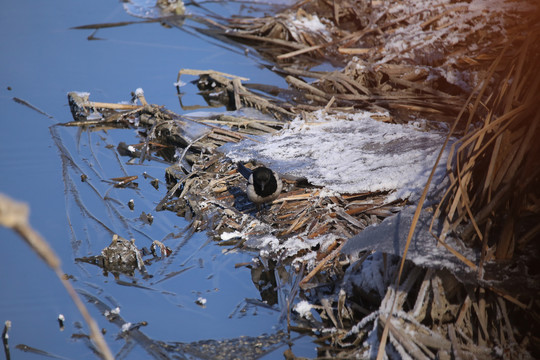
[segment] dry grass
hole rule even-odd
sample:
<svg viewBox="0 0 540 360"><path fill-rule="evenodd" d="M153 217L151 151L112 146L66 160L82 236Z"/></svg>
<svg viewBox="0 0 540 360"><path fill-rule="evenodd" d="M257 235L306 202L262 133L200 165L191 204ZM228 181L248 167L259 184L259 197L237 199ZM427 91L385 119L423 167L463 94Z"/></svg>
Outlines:
<svg viewBox="0 0 540 360"><path fill-rule="evenodd" d="M291 87L299 90L293 112L310 111L325 106L343 109L391 110L392 122L405 123L417 114L439 122L443 121L451 124L463 106L470 92L485 75L486 70L508 40L525 29L532 20L522 21L523 13L506 9L497 9L500 4L489 7L492 12L473 10L462 3L438 3L428 6L415 2L394 3L385 1L369 1L351 0L336 2L321 0L305 0L274 16L258 18L234 18L216 27L210 34L228 37L254 47L260 55L277 64ZM322 61L329 62L345 68L338 71L324 72L307 70ZM306 82L308 78L316 80L312 83ZM505 30L507 37L501 35Z"/></svg>
<svg viewBox="0 0 540 360"><path fill-rule="evenodd" d="M540 58L540 28L532 29L526 40L516 49L508 47L502 50L498 61L494 63L494 67L503 67L504 71L498 72L499 82L487 92L484 86L475 101L470 103L471 113L477 113L482 122L474 127L467 126L468 131L454 145L453 155L448 160L448 166L451 171L451 185L444 200L437 210L445 216L445 224L439 240L444 241L444 234L448 232L458 233L468 246L479 246L482 250L482 260L479 269L485 261L511 259L516 252L523 251L540 233L540 203L539 199L540 173L540 143L534 140L540 136L540 116L538 112L538 94L540 90L540 76L537 69Z"/></svg>

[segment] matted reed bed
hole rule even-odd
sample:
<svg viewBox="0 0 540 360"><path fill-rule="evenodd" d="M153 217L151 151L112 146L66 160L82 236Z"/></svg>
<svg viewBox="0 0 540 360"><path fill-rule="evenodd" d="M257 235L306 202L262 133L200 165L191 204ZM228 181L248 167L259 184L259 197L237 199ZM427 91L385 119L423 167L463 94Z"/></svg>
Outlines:
<svg viewBox="0 0 540 360"><path fill-rule="evenodd" d="M334 2L313 0L300 2L272 17L207 20L212 26L203 32L220 38L225 37L248 45L275 65L274 70L285 78L290 88L250 87L245 78L211 71L181 70L178 76L198 76L202 95L220 93L229 108L254 107L274 117L265 120L227 115L202 118L183 117L140 100L141 106L104 112L110 105L72 99L75 125L144 127L146 136L140 144L124 147L124 154L143 159L166 150L182 154L167 171L168 191L156 209L173 211L189 220L191 231L206 231L228 249L260 249L259 262L238 265L271 272L284 265L295 278L286 306L289 330L317 336L319 358L377 357L426 359L472 358L528 358L540 356L538 284L540 225L540 113L537 108L540 90L540 32L537 6L528 2L498 2L488 7L482 2L433 1L429 2L352 1ZM387 201L388 192L341 194L308 184L305 179L286 176L283 194L259 213L245 197L245 180L236 172L236 164L219 152L219 146L252 136L278 133L293 117L308 118L310 112L353 113L361 109L385 113L378 120L402 124L420 118L428 120L428 128L445 129L454 142L447 162L448 188L439 204L429 204L426 210L443 223L442 230L431 229L432 241L461 261L471 280L464 284L452 269L436 264L418 266L402 257L366 251L353 258L341 254L342 245L357 233L399 213L407 204L407 199ZM489 281L499 276L514 279L520 286L502 288ZM310 69L322 61L342 66L342 70L324 71ZM106 115L94 123L88 123L88 108L99 108ZM278 244L270 248L257 248L268 234L278 239ZM305 242L305 247L291 249L292 238ZM409 244L418 217L415 216L409 235ZM417 203L419 211L424 204L424 195ZM469 249L478 257L468 257ZM206 83L218 84L206 89ZM256 160L246 166L257 166Z"/></svg>

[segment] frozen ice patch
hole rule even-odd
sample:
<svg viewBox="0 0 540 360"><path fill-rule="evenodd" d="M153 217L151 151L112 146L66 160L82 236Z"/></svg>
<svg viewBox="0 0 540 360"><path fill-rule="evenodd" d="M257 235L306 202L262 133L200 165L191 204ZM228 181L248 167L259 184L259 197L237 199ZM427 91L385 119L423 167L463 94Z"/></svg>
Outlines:
<svg viewBox="0 0 540 360"><path fill-rule="evenodd" d="M221 240L226 241L234 238L238 238L242 237L243 234L237 231L233 231L235 232L225 232L221 234Z"/></svg>
<svg viewBox="0 0 540 360"><path fill-rule="evenodd" d="M226 145L223 149L226 155L235 161L245 161L255 159L264 163L281 173L306 177L311 184L341 193L352 193L390 191L397 190L391 198L406 198L421 192L445 140L445 134L419 131L415 126L390 124L375 120L373 116L380 115L369 112L358 112L354 114L327 115L324 111L316 111L309 123L297 118L286 128L276 135L257 138L258 142L246 140L236 144ZM444 176L447 151L438 168L436 183Z"/></svg>

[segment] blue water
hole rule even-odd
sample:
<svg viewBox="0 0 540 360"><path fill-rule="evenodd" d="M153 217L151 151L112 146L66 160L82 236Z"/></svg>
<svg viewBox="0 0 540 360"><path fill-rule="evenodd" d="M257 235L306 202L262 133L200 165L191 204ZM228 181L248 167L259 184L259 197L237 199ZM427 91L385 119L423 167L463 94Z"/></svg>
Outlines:
<svg viewBox="0 0 540 360"><path fill-rule="evenodd" d="M165 164L152 162L142 165L126 165L128 159L115 157L114 148L119 141L138 143L134 130L118 130L83 132L76 128L50 127L72 120L66 96L69 91L88 91L93 101L116 102L129 100L131 92L140 87L144 89L147 100L182 114L174 84L180 68L210 69L252 78L253 82L285 86L283 80L262 66L257 59L245 57L242 51L216 46L217 42L190 34L177 28L167 28L155 23L101 29L94 36L103 40L87 40L94 30L73 30L69 28L88 24L138 20L126 14L120 2L101 0L89 2L60 0L49 2L3 2L0 15L0 120L2 127L0 146L0 192L30 205L30 223L51 245L62 261L63 271L73 277L72 283L78 289L88 292L113 308L119 306L124 320L133 323L148 321L140 330L153 340L187 342L208 339L219 339L274 333L285 326L279 319L279 306L274 310L250 307L243 313L246 298L261 299L246 268L235 269L235 264L250 261L254 253L225 253L201 232L189 237L167 238L168 234L180 235L188 223L171 212L154 212L155 206L167 191L163 182ZM92 359L97 358L84 341L71 339L72 333L88 332L80 315L53 272L11 230L0 228L1 249L0 254L0 322L11 320L10 341L12 358L37 358L41 356L14 349L17 344L24 344L65 358ZM162 240L175 251L174 256L148 266L148 272L154 277L145 281L138 273L132 278L121 276L120 281L136 283L139 287L121 285L110 273L107 277L95 266L75 262L76 257L95 255L110 243L112 233L136 240L136 245L149 247L152 240ZM105 338L114 353L118 353L126 341L117 337L121 329L110 323L92 304L86 304L99 327L107 330ZM105 180L127 174L138 175L139 190L113 188ZM305 338L292 347L296 355L315 356L315 345ZM147 358L147 352L136 346L127 352L127 358ZM142 211L153 214L155 221L150 227L137 220ZM142 177L144 171L162 181L157 191ZM183 99L183 103L204 104L191 90ZM59 314L66 316L66 330L60 331L56 319ZM27 101L46 115L14 101L14 97ZM283 358L284 345L265 358ZM208 300L203 309L194 302L200 296ZM135 211L129 210L126 205L130 198L136 201ZM221 5L222 9L234 11L238 5ZM80 181L81 172L89 176L88 184ZM185 271L166 280L166 275L181 270Z"/></svg>

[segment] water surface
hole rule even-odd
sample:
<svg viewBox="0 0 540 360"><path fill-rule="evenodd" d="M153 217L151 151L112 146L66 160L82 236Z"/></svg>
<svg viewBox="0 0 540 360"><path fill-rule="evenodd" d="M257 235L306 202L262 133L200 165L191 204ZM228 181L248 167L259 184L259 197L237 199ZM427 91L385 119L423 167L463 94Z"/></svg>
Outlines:
<svg viewBox="0 0 540 360"><path fill-rule="evenodd" d="M216 42L176 28L167 28L155 22L103 29L94 34L92 30L70 30L79 25L138 20L125 13L121 3L101 0L88 3L58 0L53 2L7 2L0 13L0 30L3 35L0 41L0 119L3 129L0 144L0 192L29 204L31 211L30 222L50 243L61 259L64 272L73 277L73 285L81 291L99 299L112 308L119 307L122 318L130 323L147 322L140 330L153 340L183 342L272 334L285 328L280 319L279 306L269 309L253 306L249 299L260 300L260 295L252 283L249 269L234 267L238 263L249 262L254 254L233 252L226 254L203 234L185 235L186 221L171 213L153 210L166 191L163 181L165 164L157 162L129 165L126 158L118 158L114 149L119 140L134 144L138 139L132 130L82 132L78 129L52 126L72 120L65 94L70 91L88 91L94 101L116 102L129 100L131 91L141 87L150 103L160 104L177 113L182 113L174 85L177 73L181 68L212 69L251 78L255 82L284 86L283 80L241 51L220 46ZM88 332L81 317L52 271L10 230L0 228L3 250L0 254L0 321L11 320L10 343L13 359L40 355L25 355L14 347L23 344L66 358L91 359L97 358L85 341L72 339L72 334ZM110 242L112 233L135 239L138 246L149 246L152 240L162 240L176 252L172 257L154 264L148 268L151 279L144 279L137 273L132 277L121 275L117 281L111 273L106 277L98 267L74 261L78 257L95 255ZM97 307L87 304L92 315L106 331L105 339L118 357L145 358L149 355L138 344L128 345L119 335L121 330L105 318ZM104 180L125 175L139 175L139 189L116 189ZM314 356L314 345L305 340L299 340L294 351L296 355ZM188 86L183 103L205 104ZM141 175L145 172L160 180L162 185L156 191ZM154 214L154 223L148 226L138 219L142 211ZM282 358L287 345L283 345L265 358ZM59 314L66 316L66 328L62 333L56 320ZM32 104L39 112L12 99L18 98ZM129 199L135 199L136 207L132 212L126 205ZM199 296L207 300L205 308L195 304ZM239 4L230 4L221 8L236 11ZM81 172L89 176L89 183L80 182ZM91 34L102 40L86 40Z"/></svg>

